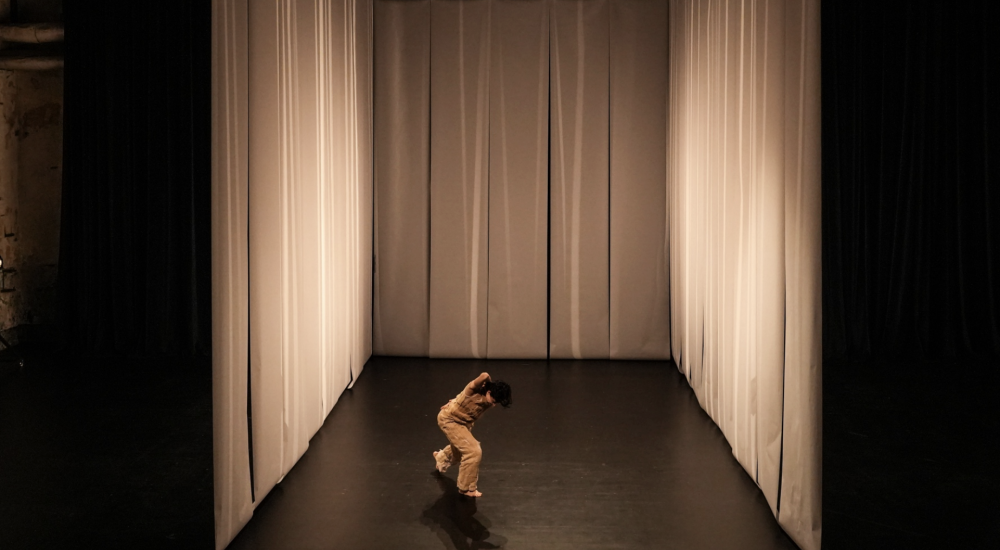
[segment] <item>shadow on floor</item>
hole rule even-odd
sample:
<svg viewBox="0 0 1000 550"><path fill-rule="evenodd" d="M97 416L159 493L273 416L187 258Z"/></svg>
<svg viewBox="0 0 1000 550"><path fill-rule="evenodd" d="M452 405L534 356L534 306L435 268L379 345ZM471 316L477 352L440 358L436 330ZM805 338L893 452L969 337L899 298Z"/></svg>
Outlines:
<svg viewBox="0 0 1000 550"><path fill-rule="evenodd" d="M420 520L422 524L434 531L446 549L464 550L491 549L502 548L507 541L504 537L490 532L491 521L477 511L477 499L460 495L455 481L434 470L433 474L443 494L430 507L424 510Z"/></svg>

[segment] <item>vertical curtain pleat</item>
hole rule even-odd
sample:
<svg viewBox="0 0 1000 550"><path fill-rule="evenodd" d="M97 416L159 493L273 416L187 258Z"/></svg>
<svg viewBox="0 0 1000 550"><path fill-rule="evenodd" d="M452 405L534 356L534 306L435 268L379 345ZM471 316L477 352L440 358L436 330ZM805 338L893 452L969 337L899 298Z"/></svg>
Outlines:
<svg viewBox="0 0 1000 550"><path fill-rule="evenodd" d="M252 512L248 448L247 401L248 328L248 260L247 256L248 214L248 106L247 0L216 0L213 5L212 62L212 222L213 432L215 527L217 546L223 547L250 519Z"/></svg>
<svg viewBox="0 0 1000 550"><path fill-rule="evenodd" d="M490 102L488 346L488 358L546 358L548 331L548 197L549 39L548 5L544 2L514 1L494 1L492 8Z"/></svg>
<svg viewBox="0 0 1000 550"><path fill-rule="evenodd" d="M430 0L377 1L374 10L374 126L375 190L373 352L380 355L427 356L429 347L428 303L429 299L430 217Z"/></svg>
<svg viewBox="0 0 1000 550"><path fill-rule="evenodd" d="M255 410L282 411L285 398L283 374L280 369L285 352L283 294L287 272L283 251L282 210L277 207L285 202L282 180L282 166L277 157L288 153L279 149L283 128L282 115L287 103L283 89L287 87L287 65L278 53L283 41L277 32L281 3L270 2L251 5L249 12L250 35L249 54L251 62L249 112L252 118L249 139L249 167L252 177L249 186L249 212L252 222L249 227L250 257L250 291L249 298L251 401ZM267 494L283 473L283 461L280 452L267 452L268 448L281 450L284 420L280 415L255 415L253 423L254 467L257 494Z"/></svg>
<svg viewBox="0 0 1000 550"><path fill-rule="evenodd" d="M357 135L355 154L358 186L356 201L359 223L356 227L356 252L358 263L357 284L361 291L357 296L357 325L361 329L357 336L358 346L352 360L352 378L356 380L373 351L372 324L373 307L372 261L374 200L373 143L372 97L373 9L372 0L366 0L354 3L354 40L348 43L355 46L352 79L354 83L355 105L355 124Z"/></svg>
<svg viewBox="0 0 1000 550"><path fill-rule="evenodd" d="M785 105L791 112L785 127L786 155L785 221L786 329L785 353L783 456L782 460L779 522L803 548L819 548L821 533L822 328L821 233L820 24L820 6L817 0L787 4L785 16Z"/></svg>
<svg viewBox="0 0 1000 550"><path fill-rule="evenodd" d="M782 0L704 2L678 0L671 3L671 76L669 154L670 173L671 299L674 356L702 404L723 431L737 459L760 486L778 521L803 549L820 547L820 432L821 306L820 301L819 2Z"/></svg>
<svg viewBox="0 0 1000 550"><path fill-rule="evenodd" d="M754 323L757 341L757 371L756 375L757 405L757 482L766 496L773 513L777 514L777 508L782 444L783 382L785 369L776 366L785 362L785 332L763 327L786 327L786 283L785 254L767 253L769 248L785 241L785 195L780 186L768 185L762 187L755 219L759 233L757 259L759 267L756 272L759 278ZM774 114L782 112L785 106L783 33L758 31L755 46L759 52L757 77L754 90L758 121L754 135L756 171L761 181L772 181L784 174L786 157L783 120ZM756 11L756 27L770 30L784 19L784 3L770 0ZM816 185L819 180L815 178L810 184Z"/></svg>
<svg viewBox="0 0 1000 550"><path fill-rule="evenodd" d="M667 3L646 0L620 0L611 4L610 57L610 358L615 359L669 359L669 280L667 274L666 162L667 106Z"/></svg>
<svg viewBox="0 0 1000 550"><path fill-rule="evenodd" d="M368 45L357 42L370 40L369 3L364 0L348 1L283 0L242 7L243 19L233 22L217 14L214 78L215 101L213 203L215 337L231 344L215 351L213 368L215 373L216 447L225 446L226 452L216 453L217 548L225 547L259 503L304 454L313 435L370 354L369 287L371 182L362 166L370 165L368 83L359 81L366 73ZM226 25L235 26L243 41L231 54L217 38L230 30ZM231 72L224 63L233 55L242 56L243 73ZM244 173L234 175L229 163L246 162ZM230 6L220 0L214 9L223 15ZM224 116L235 120L227 126L220 123ZM244 197L232 205L231 196Z"/></svg>
<svg viewBox="0 0 1000 550"><path fill-rule="evenodd" d="M486 0L467 0L455 2L431 2L431 51L430 236L429 355L433 357L486 357L487 341L488 227L489 126L490 2Z"/></svg>
<svg viewBox="0 0 1000 550"><path fill-rule="evenodd" d="M551 56L550 113L550 323L549 352L551 358L609 358L609 352L609 64L609 3L605 0L555 0L550 7Z"/></svg>

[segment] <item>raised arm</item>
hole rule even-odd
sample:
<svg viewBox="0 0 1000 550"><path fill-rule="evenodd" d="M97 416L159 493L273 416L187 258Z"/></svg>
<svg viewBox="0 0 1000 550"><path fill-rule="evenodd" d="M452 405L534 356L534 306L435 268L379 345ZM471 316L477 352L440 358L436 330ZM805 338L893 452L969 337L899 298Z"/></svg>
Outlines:
<svg viewBox="0 0 1000 550"><path fill-rule="evenodd" d="M467 396L471 396L481 389L486 382L491 380L490 376L487 372L483 372L474 380L469 383L465 388L464 392Z"/></svg>

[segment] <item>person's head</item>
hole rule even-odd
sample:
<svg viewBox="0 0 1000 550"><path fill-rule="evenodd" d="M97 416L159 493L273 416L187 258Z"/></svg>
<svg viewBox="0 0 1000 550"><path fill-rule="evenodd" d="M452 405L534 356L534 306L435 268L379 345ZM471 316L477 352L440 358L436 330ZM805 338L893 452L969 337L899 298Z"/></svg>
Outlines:
<svg viewBox="0 0 1000 550"><path fill-rule="evenodd" d="M501 380L497 380L495 381L487 382L484 389L492 398L495 403L499 404L505 408L509 407L512 403L511 389L508 383Z"/></svg>

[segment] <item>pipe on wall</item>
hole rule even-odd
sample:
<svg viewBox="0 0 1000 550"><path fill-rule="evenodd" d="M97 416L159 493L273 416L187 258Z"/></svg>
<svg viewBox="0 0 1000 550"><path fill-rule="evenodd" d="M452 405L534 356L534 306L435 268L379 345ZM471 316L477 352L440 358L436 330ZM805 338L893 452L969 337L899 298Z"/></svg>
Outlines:
<svg viewBox="0 0 1000 550"><path fill-rule="evenodd" d="M62 42L64 39L64 29L63 25L55 23L34 23L30 24L6 24L0 25L0 41L8 42L37 44L46 43Z"/></svg>
<svg viewBox="0 0 1000 550"><path fill-rule="evenodd" d="M17 70L26 71L44 71L60 69L64 67L64 61L62 57L50 55L45 56L25 54L17 54L13 55L4 55L0 56L0 70L6 70L13 71Z"/></svg>

